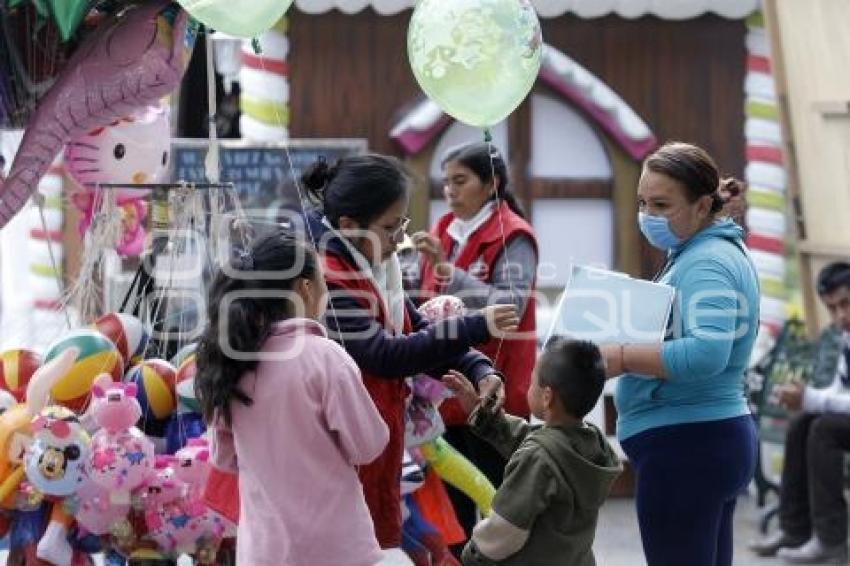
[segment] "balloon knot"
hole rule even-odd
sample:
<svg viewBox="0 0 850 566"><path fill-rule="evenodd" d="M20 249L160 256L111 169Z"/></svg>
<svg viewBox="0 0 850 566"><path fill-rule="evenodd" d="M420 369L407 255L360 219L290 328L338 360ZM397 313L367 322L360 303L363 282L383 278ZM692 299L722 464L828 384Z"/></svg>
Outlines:
<svg viewBox="0 0 850 566"><path fill-rule="evenodd" d="M484 131L484 142L487 143L491 143L493 138L489 128L485 128Z"/></svg>
<svg viewBox="0 0 850 566"><path fill-rule="evenodd" d="M252 46L255 53L255 54L260 55L262 52L262 48L258 37L254 37L251 41Z"/></svg>

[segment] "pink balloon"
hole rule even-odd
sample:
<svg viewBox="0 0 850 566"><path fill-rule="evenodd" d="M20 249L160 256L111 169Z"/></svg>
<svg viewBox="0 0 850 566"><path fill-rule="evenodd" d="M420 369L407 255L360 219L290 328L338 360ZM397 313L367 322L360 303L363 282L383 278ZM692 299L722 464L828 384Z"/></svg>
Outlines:
<svg viewBox="0 0 850 566"><path fill-rule="evenodd" d="M167 0L155 0L148 2L128 5L104 21L76 50L51 88L40 102L27 128L7 179L0 188L0 229L22 208L61 149L71 139L130 115L142 108L155 104L178 86L185 72L197 30L188 26L188 15L178 5Z"/></svg>
<svg viewBox="0 0 850 566"><path fill-rule="evenodd" d="M120 520L126 517L130 510L130 502L114 503L110 500L110 491L93 481L89 477L85 477L76 490L77 507L74 516L79 524L89 532L96 535L108 534L113 526Z"/></svg>
<svg viewBox="0 0 850 566"><path fill-rule="evenodd" d="M150 106L133 115L121 118L104 127L100 127L71 139L65 147L64 161L67 172L83 187L90 188L99 183L157 183L162 181L167 173L168 158L170 147L170 125L167 111L159 106ZM118 192L118 197L144 197L147 190L123 189Z"/></svg>

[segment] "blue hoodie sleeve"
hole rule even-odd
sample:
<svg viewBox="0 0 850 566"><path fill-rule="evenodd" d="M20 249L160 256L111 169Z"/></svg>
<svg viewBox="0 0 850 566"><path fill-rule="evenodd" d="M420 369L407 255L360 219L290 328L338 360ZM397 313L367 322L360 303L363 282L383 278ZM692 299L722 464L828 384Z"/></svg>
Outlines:
<svg viewBox="0 0 850 566"><path fill-rule="evenodd" d="M344 347L362 370L389 379L406 377L419 373L427 373L439 377L449 368L458 369L474 381L494 371L489 359L480 354L470 351L470 347L487 342L490 337L483 315L477 314L461 317L454 317L430 325L420 315L408 298L405 305L415 330L409 335L394 336L387 332L355 298L338 289L331 289L329 308L326 315L326 321L330 336Z"/></svg>
<svg viewBox="0 0 850 566"><path fill-rule="evenodd" d="M679 335L663 343L661 353L666 374L669 379L689 379L710 377L720 374L728 365L736 332L740 301L744 299L737 290L735 278L726 266L714 257L696 260L685 269L678 285L677 304L681 319L677 324Z"/></svg>

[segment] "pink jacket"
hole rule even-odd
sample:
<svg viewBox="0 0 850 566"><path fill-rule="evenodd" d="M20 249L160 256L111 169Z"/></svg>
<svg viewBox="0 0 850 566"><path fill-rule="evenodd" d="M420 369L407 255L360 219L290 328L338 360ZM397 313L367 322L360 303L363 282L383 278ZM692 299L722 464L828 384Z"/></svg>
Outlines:
<svg viewBox="0 0 850 566"><path fill-rule="evenodd" d="M213 456L216 467L239 472L240 516L237 539L237 563L255 566L339 566L373 566L382 558L355 466L369 463L382 453L388 441L388 430L363 385L359 368L342 348L327 338L324 328L312 319L291 319L278 324L261 351L279 359L261 360L255 372L244 375L239 385L254 401L250 407L234 401L231 406L233 420L231 429L213 429Z"/></svg>

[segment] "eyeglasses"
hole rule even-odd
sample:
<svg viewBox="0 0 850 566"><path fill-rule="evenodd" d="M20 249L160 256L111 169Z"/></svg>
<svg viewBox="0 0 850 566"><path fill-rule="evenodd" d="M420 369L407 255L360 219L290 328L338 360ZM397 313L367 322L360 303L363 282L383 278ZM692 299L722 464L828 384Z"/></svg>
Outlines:
<svg viewBox="0 0 850 566"><path fill-rule="evenodd" d="M411 221L410 217L403 217L400 221L399 226L393 229L389 229L385 228L388 235L392 241L396 241L403 238L403 235L406 231Z"/></svg>

